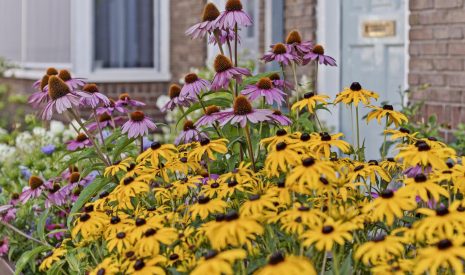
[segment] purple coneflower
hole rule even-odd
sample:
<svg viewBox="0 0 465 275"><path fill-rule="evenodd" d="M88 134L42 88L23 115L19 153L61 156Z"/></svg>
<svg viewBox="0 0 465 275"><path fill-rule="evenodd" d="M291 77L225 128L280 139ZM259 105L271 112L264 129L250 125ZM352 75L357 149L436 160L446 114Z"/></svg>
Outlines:
<svg viewBox="0 0 465 275"><path fill-rule="evenodd" d="M9 242L7 237L5 236L1 242L0 243L0 257L2 257L8 254L9 246Z"/></svg>
<svg viewBox="0 0 465 275"><path fill-rule="evenodd" d="M207 3L204 7L203 13L202 16L202 22L196 24L192 26L187 30L186 30L185 34L195 39L198 38L202 38L208 33L212 32L216 29L216 25L215 20L219 17L220 13L216 6L212 3Z"/></svg>
<svg viewBox="0 0 465 275"><path fill-rule="evenodd" d="M300 62L300 60L299 56L289 50L288 49L285 45L281 43L278 43L271 47L273 48L260 59L264 60L267 63L272 61L276 61L282 65L287 65L292 61L296 62Z"/></svg>
<svg viewBox="0 0 465 275"><path fill-rule="evenodd" d="M98 107L96 110L97 115L101 115L105 113L112 115L114 111L115 111L119 112L123 114L127 112L126 109L122 106L116 106L116 104L114 100L113 99L109 99L109 104L105 106Z"/></svg>
<svg viewBox="0 0 465 275"><path fill-rule="evenodd" d="M220 113L219 112L220 110L218 106L212 105L213 106L208 106L205 110L205 114L201 117L195 122L194 126L197 127L208 125L210 125L216 122L218 119Z"/></svg>
<svg viewBox="0 0 465 275"><path fill-rule="evenodd" d="M153 130L157 128L155 124L147 117L145 115L142 111L135 111L130 114L130 120L125 123L122 127L122 132L123 134L128 133L128 137L131 138L137 138L137 137L146 135L149 133L149 129Z"/></svg>
<svg viewBox="0 0 465 275"><path fill-rule="evenodd" d="M56 76L65 82L68 86L71 91L73 91L80 87L84 86L86 83L83 78L73 78L68 70L60 70L58 74ZM51 85L49 85L43 88L45 89L43 90L47 91L49 90L49 86Z"/></svg>
<svg viewBox="0 0 465 275"><path fill-rule="evenodd" d="M288 89L292 90L294 89L294 85L291 82L280 79L280 77L278 73L274 73L269 76L269 77L275 87L282 90L284 89Z"/></svg>
<svg viewBox="0 0 465 275"><path fill-rule="evenodd" d="M288 126L292 124L292 122L289 118L282 114L282 112L278 110L274 110L272 114L270 116L271 119L283 126Z"/></svg>
<svg viewBox="0 0 465 275"><path fill-rule="evenodd" d="M65 204L68 191L63 188L62 189L58 183L52 183L52 184L51 188L48 188L48 193L47 198L45 201L45 207L48 208L52 207L54 205L60 206Z"/></svg>
<svg viewBox="0 0 465 275"><path fill-rule="evenodd" d="M202 138L208 138L208 136L204 133L197 130L194 124L191 120L186 120L183 126L183 130L176 138L174 142L176 145L188 143L195 141L198 141Z"/></svg>
<svg viewBox="0 0 465 275"><path fill-rule="evenodd" d="M248 121L254 123L266 121L270 121L270 116L273 112L272 110L264 109L253 109L251 104L245 96L240 95L235 99L233 108L228 109L220 113L219 117L220 125L223 126L228 123L234 124L238 122L243 129L246 125Z"/></svg>
<svg viewBox="0 0 465 275"><path fill-rule="evenodd" d="M36 90L43 91L43 90L48 83L48 79L47 78L47 82L43 83L42 82L44 77L41 77L43 78L37 80L33 83L32 87ZM58 72L55 68L51 67L46 70L46 74L43 76L47 75L48 77L54 75L58 75ZM41 85L44 84L43 86ZM40 87L40 90L39 89Z"/></svg>
<svg viewBox="0 0 465 275"><path fill-rule="evenodd" d="M34 107L38 107L40 104L48 102L49 98L48 94L44 89L48 84L49 79L49 75L44 75L40 81L39 82L39 86L36 88L38 91L32 94L28 99L28 103L32 105ZM36 83L34 83L33 88L35 84Z"/></svg>
<svg viewBox="0 0 465 275"><path fill-rule="evenodd" d="M303 56L304 64L308 64L311 61L315 60L320 64L322 64L332 66L337 66L335 59L327 55L324 55L324 47L318 44L314 46L312 50L312 51Z"/></svg>
<svg viewBox="0 0 465 275"><path fill-rule="evenodd" d="M2 208L6 206L8 208L5 213L2 209L2 211L0 211L0 221L2 221L8 223L16 219L16 215L17 209L12 205L6 205L0 207Z"/></svg>
<svg viewBox="0 0 465 275"><path fill-rule="evenodd" d="M128 93L122 93L119 97L115 104L116 107L121 107L126 108L127 106L138 107L145 106L146 104L140 101L135 100L130 98L130 97ZM128 112L124 109L121 109L117 111L121 112L121 110L123 110L122 113L125 113Z"/></svg>
<svg viewBox="0 0 465 275"><path fill-rule="evenodd" d="M29 186L25 187L20 195L19 199L23 204L27 202L30 199L39 197L42 193L43 190L47 187L44 183L44 182L40 177L36 176L31 176L29 179Z"/></svg>
<svg viewBox="0 0 465 275"><path fill-rule="evenodd" d="M19 200L19 196L20 196L19 194L15 192L15 193L12 194L9 204L14 205L12 206L16 206L18 204Z"/></svg>
<svg viewBox="0 0 465 275"><path fill-rule="evenodd" d="M432 170L431 166L428 166L424 168L420 165L415 165L417 166L413 166L406 169L403 173L405 175L409 178L413 178L419 174L424 174L428 175Z"/></svg>
<svg viewBox="0 0 465 275"><path fill-rule="evenodd" d="M225 7L225 11L221 12L221 13L218 17L215 22L217 27L221 29L230 29L234 28L237 23L237 26L242 26L246 27L252 25L252 20L248 14L245 11L244 13L242 4L240 0L227 0Z"/></svg>
<svg viewBox="0 0 465 275"><path fill-rule="evenodd" d="M260 97L264 97L267 104L272 105L275 101L279 107L284 101L284 97L286 94L273 86L271 79L267 77L263 77L254 85L248 85L240 94L245 95L252 101Z"/></svg>
<svg viewBox="0 0 465 275"><path fill-rule="evenodd" d="M75 140L71 140L67 142L66 141L67 146L67 150L72 151L74 151L78 149L82 149L86 147L90 147L92 146L92 142L91 141L86 134L82 133L79 133L76 138Z"/></svg>
<svg viewBox="0 0 465 275"><path fill-rule="evenodd" d="M56 110L60 114L67 110L79 105L79 97L72 93L68 85L62 80L56 76L50 76L48 84L48 94L51 100L46 105L42 112L42 118L48 120L52 119L53 111Z"/></svg>
<svg viewBox="0 0 465 275"><path fill-rule="evenodd" d="M181 88L180 86L176 84L171 84L173 85L170 85L168 94L170 98L170 99L161 109L162 112L166 112L168 110L172 111L173 110L178 106L182 107L186 107L190 106L191 102L195 102L193 101L195 100L188 97L185 97L181 96Z"/></svg>
<svg viewBox="0 0 465 275"><path fill-rule="evenodd" d="M124 120L124 117L119 116L114 118L112 118L110 114L106 112L105 112L97 116L97 122L93 122L88 125L87 128L90 131L94 131L98 129L98 126L100 126L100 129L105 129L103 128L109 127L113 129L118 125L122 125Z"/></svg>
<svg viewBox="0 0 465 275"><path fill-rule="evenodd" d="M190 73L185 76L184 81L185 79L185 83L180 92L180 97L183 98L195 98L199 96L202 91L209 91L211 86L210 82L206 80L200 78L194 73Z"/></svg>
<svg viewBox="0 0 465 275"><path fill-rule="evenodd" d="M81 96L80 102L82 105L89 106L93 108L95 108L100 104L104 104L102 105L106 106L110 105L110 101L107 96L99 92L98 88L96 84L87 84L82 88L82 92L78 90L77 94Z"/></svg>
<svg viewBox="0 0 465 275"><path fill-rule="evenodd" d="M242 82L242 76L250 76L251 74L249 70L245 68L233 67L231 60L227 57L221 54L218 54L215 59L214 64L214 68L216 72L212 83L211 90L218 90L223 88L227 88L229 84L231 79L234 78L238 82Z"/></svg>
<svg viewBox="0 0 465 275"><path fill-rule="evenodd" d="M302 41L301 35L300 35L299 31L295 30L292 30L288 35L286 39L286 44L291 51L296 53L301 56L302 56L311 51L313 47L313 43L310 41Z"/></svg>

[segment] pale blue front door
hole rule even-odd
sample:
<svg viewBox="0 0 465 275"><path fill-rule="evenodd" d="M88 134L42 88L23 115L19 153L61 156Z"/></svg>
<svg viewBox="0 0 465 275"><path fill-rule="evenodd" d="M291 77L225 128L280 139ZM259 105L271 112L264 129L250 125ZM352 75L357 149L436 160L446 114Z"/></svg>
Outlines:
<svg viewBox="0 0 465 275"><path fill-rule="evenodd" d="M379 105L384 101L388 101L398 110L401 101L398 91L404 89L405 67L405 10L406 0L342 0L341 53L341 88L350 86L352 82L359 82L365 88L377 92L381 97L372 104ZM365 138L366 155L367 159L378 159L380 155L379 150L383 141L382 131L384 127L378 126L377 121L371 121L368 126L366 121L361 119L367 112L367 108L362 108L360 116L361 139ZM352 143L355 136L355 130L351 125L351 111L341 106L340 119L341 129L346 136L346 140Z"/></svg>

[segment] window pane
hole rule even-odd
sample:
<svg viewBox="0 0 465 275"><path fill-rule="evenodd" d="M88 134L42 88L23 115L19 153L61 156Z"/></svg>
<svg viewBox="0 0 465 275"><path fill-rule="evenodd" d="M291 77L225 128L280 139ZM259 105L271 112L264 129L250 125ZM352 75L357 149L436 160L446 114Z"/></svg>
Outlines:
<svg viewBox="0 0 465 275"><path fill-rule="evenodd" d="M95 68L154 68L154 0L139 0L135 1L117 0L97 0L95 3L94 37L95 57Z"/></svg>
<svg viewBox="0 0 465 275"><path fill-rule="evenodd" d="M8 1L0 1L0 37L2 38L2 42L0 44L0 56L12 61L21 61L21 1L12 0Z"/></svg>
<svg viewBox="0 0 465 275"><path fill-rule="evenodd" d="M64 63L70 62L70 44L71 40L70 35L70 0L26 0L26 33L25 38L26 54L23 58L25 62Z"/></svg>

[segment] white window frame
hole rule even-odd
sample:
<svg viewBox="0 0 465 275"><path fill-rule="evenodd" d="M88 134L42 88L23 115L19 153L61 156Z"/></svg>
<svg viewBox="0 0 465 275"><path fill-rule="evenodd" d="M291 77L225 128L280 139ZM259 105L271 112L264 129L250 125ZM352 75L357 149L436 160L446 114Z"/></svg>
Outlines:
<svg viewBox="0 0 465 275"><path fill-rule="evenodd" d="M52 67L59 69L67 69L71 70L74 76L86 78L90 82L156 82L169 81L171 77L170 69L169 65L170 57L169 43L170 39L169 29L170 25L169 8L170 0L153 0L158 4L154 4L155 16L160 16L159 20L153 20L156 25L158 21L160 26L155 25L155 28L160 28L160 37L154 36L155 41L154 46L155 50L160 50L160 69L152 68L118 68L110 69L102 68L94 69L94 18L93 20L94 9L93 0L71 0L71 16L70 20L71 32L71 63L45 63L25 62L26 45L27 45L25 29L22 29L22 42L21 47L22 59L14 63L19 67L5 72L5 76L27 79L39 79L43 76L45 68ZM27 4L22 12L23 27L25 25ZM156 9L160 6L160 10Z"/></svg>
<svg viewBox="0 0 465 275"><path fill-rule="evenodd" d="M144 82L169 81L171 77L169 66L170 53L169 48L169 23L170 19L169 14L169 0L153 0L160 3L154 5L155 12L155 16L160 16L159 20L154 20L154 24L160 23L160 26L154 26L160 29L159 42L155 35L154 48L160 51L160 70L149 68L94 68L94 22L93 18L94 10L93 0L71 0L71 7L72 11L71 22L71 31L73 34L71 46L73 70L75 75L86 78L90 81L97 82ZM159 6L160 10L155 9Z"/></svg>

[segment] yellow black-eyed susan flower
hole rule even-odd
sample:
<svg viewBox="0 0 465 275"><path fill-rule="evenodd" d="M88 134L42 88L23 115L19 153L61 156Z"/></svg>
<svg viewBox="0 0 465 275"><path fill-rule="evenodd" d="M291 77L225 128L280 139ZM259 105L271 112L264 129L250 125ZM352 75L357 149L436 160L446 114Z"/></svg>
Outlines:
<svg viewBox="0 0 465 275"><path fill-rule="evenodd" d="M296 134L294 133L289 133L284 129L278 129L275 135L267 138L261 139L260 144L266 146L267 150L270 150L278 144L278 143L283 142L287 144L291 144L295 143L299 141L300 140L296 139Z"/></svg>
<svg viewBox="0 0 465 275"><path fill-rule="evenodd" d="M53 264L61 259L67 252L67 250L65 248L61 247L57 248L56 248L48 252L44 258L43 258L41 264L40 262L39 270L42 271L47 271Z"/></svg>
<svg viewBox="0 0 465 275"><path fill-rule="evenodd" d="M383 105L382 107L374 106L370 105L372 106L367 106L373 110L367 114L367 122L368 124L371 120L376 118L379 124L383 123L380 121L384 118L388 119L387 120L386 127L391 125L393 122L397 128L398 127L403 124L408 122L408 120L406 116L400 112L396 111L394 111L394 109L392 105Z"/></svg>
<svg viewBox="0 0 465 275"><path fill-rule="evenodd" d="M331 153L331 146L335 147L345 153L349 152L350 146L348 142L338 139L344 135L341 133L331 135L326 132L321 132L319 138L311 139L309 143L309 149L314 152L318 156L323 156L329 160Z"/></svg>
<svg viewBox="0 0 465 275"><path fill-rule="evenodd" d="M351 231L353 227L349 224L338 221L335 221L331 218L327 218L320 226L316 226L311 228L300 235L300 238L303 239L302 245L307 246L315 245L315 248L320 251L331 251L335 243L342 245L347 241L352 241L352 235Z"/></svg>
<svg viewBox="0 0 465 275"><path fill-rule="evenodd" d="M360 247L358 247L354 254L354 258L363 262L366 266L372 265L376 265L388 262L388 261L401 256L405 250L400 238L396 236L385 235L381 235L376 237L372 240L362 244Z"/></svg>
<svg viewBox="0 0 465 275"><path fill-rule="evenodd" d="M130 158L126 158L123 160L116 162L110 166L106 167L104 172L104 176L107 177L111 175L112 176L116 175L119 171L123 171L126 172L132 162L132 158L128 157Z"/></svg>
<svg viewBox="0 0 465 275"><path fill-rule="evenodd" d="M191 273L191 275L203 275L210 274L214 275L229 274L234 274L232 265L238 260L245 259L247 254L244 250L240 249L232 249L226 251L220 252L213 250L206 253L205 256L200 259L197 266L195 268Z"/></svg>
<svg viewBox="0 0 465 275"><path fill-rule="evenodd" d="M329 96L321 94L314 94L313 92L309 92L304 94L304 98L302 100L298 101L292 105L291 110L295 110L297 109L300 111L306 107L309 113L314 113L316 107L318 103L322 105L326 105L328 104L327 100L329 99Z"/></svg>
<svg viewBox="0 0 465 275"><path fill-rule="evenodd" d="M270 256L266 265L257 270L254 274L257 275L272 275L276 274L297 275L304 274L313 275L317 274L311 262L306 257L290 255L285 255L281 252L276 252Z"/></svg>
<svg viewBox="0 0 465 275"><path fill-rule="evenodd" d="M209 160L216 160L214 153L224 154L228 152L226 145L228 142L228 140L224 138L213 140L207 139L209 138L204 137L199 141L197 146L190 152L189 156L193 158L195 160L199 162L201 161L204 156L208 157Z"/></svg>
<svg viewBox="0 0 465 275"><path fill-rule="evenodd" d="M278 176L282 172L287 172L290 165L294 165L298 163L300 159L299 155L292 144L288 144L284 142L278 142L274 148L269 152L265 161L265 165L264 169L266 173L270 176Z"/></svg>
<svg viewBox="0 0 465 275"><path fill-rule="evenodd" d="M363 89L359 82L353 82L350 87L346 87L343 91L339 93L334 101L334 104L341 102L347 105L353 104L356 108L361 101L365 105L369 105L372 98L376 100L380 97L377 93L367 90Z"/></svg>
<svg viewBox="0 0 465 275"><path fill-rule="evenodd" d="M296 166L292 170L288 175L286 179L286 185L295 190L299 192L305 193L307 191L306 188L313 189L318 189L320 177L324 176L331 180L336 180L336 175L331 163L329 161L321 160L316 159L312 157L306 157Z"/></svg>
<svg viewBox="0 0 465 275"><path fill-rule="evenodd" d="M197 217L198 215L201 219L205 219L211 214L223 212L226 207L227 207L227 203L220 199L212 199L209 197L201 195L197 198L197 203L191 206L190 211L193 218Z"/></svg>
<svg viewBox="0 0 465 275"><path fill-rule="evenodd" d="M90 271L89 275L99 275L103 274L107 275L115 275L119 273L121 269L118 263L118 260L114 257L111 256L106 258L100 263L91 271Z"/></svg>
<svg viewBox="0 0 465 275"><path fill-rule="evenodd" d="M165 263L166 262L166 258L160 255L156 255L146 259L141 258L134 261L135 262L131 265L130 265L127 271L128 274L143 275L165 275L166 273L162 267L161 265Z"/></svg>
<svg viewBox="0 0 465 275"><path fill-rule="evenodd" d="M164 160L168 160L174 155L177 153L177 148L172 144L161 144L160 142L156 141L151 144L150 148L149 148L137 157L137 162L145 162L145 161L150 159L153 168L154 167L158 167L159 163L164 159Z"/></svg>
<svg viewBox="0 0 465 275"><path fill-rule="evenodd" d="M440 201L440 196L447 198L449 198L449 194L448 191L430 179L424 174L420 173L413 178L407 178L404 180L405 186L397 191L410 196L416 197L416 196L420 197L422 201L427 202L432 198L436 201Z"/></svg>
<svg viewBox="0 0 465 275"><path fill-rule="evenodd" d="M120 231L109 235L106 240L107 242L107 248L109 252L111 252L116 249L116 251L120 254L124 253L127 250L131 249L133 244L130 238L128 233L124 231Z"/></svg>
<svg viewBox="0 0 465 275"><path fill-rule="evenodd" d="M452 274L459 274L463 273L463 259L465 259L465 247L463 246L464 240L463 236L458 236L452 239L443 239L438 241L435 245L417 250L419 251L413 272L415 274L423 274L426 272L430 274L440 274L448 270L452 272Z"/></svg>
<svg viewBox="0 0 465 275"><path fill-rule="evenodd" d="M177 239L178 235L177 230L173 228L151 228L145 231L140 240L136 241L135 246L135 251L137 251L138 255L145 256L150 256L159 254L160 250L160 244L170 245Z"/></svg>
<svg viewBox="0 0 465 275"><path fill-rule="evenodd" d="M420 165L424 167L430 165L434 168L441 169L447 169L447 165L446 161L450 158L455 156L455 151L451 148L435 148L431 147L428 143L422 140L418 140L415 144L400 147L400 151L395 158L397 160L401 160L405 168L406 167Z"/></svg>

